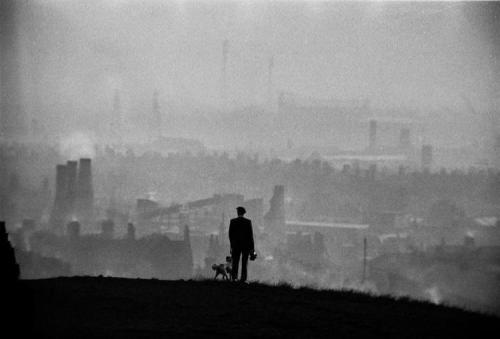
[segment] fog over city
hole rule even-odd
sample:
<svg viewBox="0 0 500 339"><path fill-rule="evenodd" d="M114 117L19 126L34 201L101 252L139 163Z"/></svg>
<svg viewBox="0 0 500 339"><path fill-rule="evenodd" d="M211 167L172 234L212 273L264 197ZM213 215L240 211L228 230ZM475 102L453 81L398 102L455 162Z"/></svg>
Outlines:
<svg viewBox="0 0 500 339"><path fill-rule="evenodd" d="M80 275L176 279L213 278L212 265L223 263L229 254L228 226L238 206L244 206L253 226L257 259L249 263L249 280L328 288L348 288L382 294L400 295L500 314L500 6L494 2L368 2L304 1L2 0L0 4L0 218L14 248L22 279Z"/></svg>

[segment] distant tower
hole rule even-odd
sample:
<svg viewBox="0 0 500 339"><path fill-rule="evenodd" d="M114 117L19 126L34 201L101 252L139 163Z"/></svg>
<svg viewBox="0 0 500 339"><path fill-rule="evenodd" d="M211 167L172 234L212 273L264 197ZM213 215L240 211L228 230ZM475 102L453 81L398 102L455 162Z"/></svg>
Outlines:
<svg viewBox="0 0 500 339"><path fill-rule="evenodd" d="M23 127L24 123L21 108L20 61L18 39L18 27L19 14L21 5L19 1L13 0L2 0L0 3L0 137L13 138L24 132Z"/></svg>
<svg viewBox="0 0 500 339"><path fill-rule="evenodd" d="M421 151L421 165L423 170L430 170L433 160L433 149L431 145L423 145Z"/></svg>
<svg viewBox="0 0 500 339"><path fill-rule="evenodd" d="M117 89L114 94L113 103L113 110L111 120L112 121L111 126L112 129L111 134L117 141L121 141L122 133L122 114L120 93Z"/></svg>
<svg viewBox="0 0 500 339"><path fill-rule="evenodd" d="M75 216L76 218L75 211L77 196L77 169L78 165L77 161L67 161L66 167L67 171L67 178L66 195L67 213L66 217L73 219Z"/></svg>
<svg viewBox="0 0 500 339"><path fill-rule="evenodd" d="M377 128L377 124L376 120L370 120L369 125L369 148L372 152L373 151L376 149L376 140Z"/></svg>
<svg viewBox="0 0 500 339"><path fill-rule="evenodd" d="M78 219L81 223L85 225L91 222L93 218L93 210L94 196L92 180L91 159L87 158L81 158L79 161L79 168L77 182L76 214Z"/></svg>
<svg viewBox="0 0 500 339"><path fill-rule="evenodd" d="M162 131L162 121L159 102L158 96L160 96L156 90L153 95L152 104L152 112L150 122L150 128L149 133L153 139L157 139L161 137Z"/></svg>
<svg viewBox="0 0 500 339"><path fill-rule="evenodd" d="M274 112L274 109L276 105L274 95L273 81L274 61L274 56L269 57L268 72L268 77L267 82L268 82L267 86L268 94L268 104Z"/></svg>
<svg viewBox="0 0 500 339"><path fill-rule="evenodd" d="M184 237L183 239L185 243L187 246L191 246L190 237L190 231L188 226L186 225L184 228Z"/></svg>
<svg viewBox="0 0 500 339"><path fill-rule="evenodd" d="M222 48L222 69L221 90L221 101L224 107L227 105L227 69L228 56L229 48L229 42L227 39L223 41Z"/></svg>
<svg viewBox="0 0 500 339"><path fill-rule="evenodd" d="M81 226L79 222L77 221L71 221L67 224L66 229L66 235L72 240L76 240L80 237L81 233Z"/></svg>
<svg viewBox="0 0 500 339"><path fill-rule="evenodd" d="M130 240L135 240L136 238L136 230L134 225L132 224L134 223L129 222L127 226L127 239Z"/></svg>
<svg viewBox="0 0 500 339"><path fill-rule="evenodd" d="M67 169L65 165L56 165L56 177L55 198L51 215L50 222L50 226L53 232L58 233L62 233L65 222L66 210L67 212L66 205L67 179Z"/></svg>
<svg viewBox="0 0 500 339"><path fill-rule="evenodd" d="M402 128L400 132L399 147L402 150L407 150L409 149L411 145L410 140L410 129L408 128Z"/></svg>
<svg viewBox="0 0 500 339"><path fill-rule="evenodd" d="M285 225L285 187L282 185L275 185L274 188L273 195L270 201L270 208L264 217L265 222L267 227L268 227L272 230L278 231L283 229Z"/></svg>
<svg viewBox="0 0 500 339"><path fill-rule="evenodd" d="M114 231L115 225L113 221L108 219L101 222L101 236L105 239L113 239L114 237Z"/></svg>

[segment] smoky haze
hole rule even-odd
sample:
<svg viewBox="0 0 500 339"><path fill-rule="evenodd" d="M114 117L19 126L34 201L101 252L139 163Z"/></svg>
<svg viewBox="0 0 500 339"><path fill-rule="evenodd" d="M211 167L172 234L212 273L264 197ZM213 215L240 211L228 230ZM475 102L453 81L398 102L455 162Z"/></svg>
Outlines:
<svg viewBox="0 0 500 339"><path fill-rule="evenodd" d="M303 136L292 128L272 133L265 126L273 122L269 112L276 110L280 94L291 96L299 105L317 101L332 105L355 101L366 103L364 114L395 118L425 125L421 137L434 139L444 145L484 144L485 133L492 133L491 119L496 121L499 87L497 6L490 4L460 3L408 3L374 2L348 3L322 2L281 2L99 1L42 1L26 2L18 1L14 12L16 46L19 63L19 90L27 124L34 117L52 134L82 128L101 137L110 134L104 127L112 123L114 97L118 92L122 119L131 130L130 139L148 131L133 129L143 122L145 113L150 111L153 93L157 90L164 120L163 129L171 135L199 138L209 146L225 148L240 147L262 140L263 146L278 146L291 137L307 145L337 141L324 130L321 140L315 140L313 131ZM222 121L231 119L230 110L240 111L251 106L251 112L242 115L248 130L236 123L237 133L231 133L231 123L224 124L215 137L212 132ZM315 120L313 110L306 119L286 123L304 126L304 120ZM358 112L349 112L351 120L367 119ZM327 122L329 131L336 132L335 122ZM453 132L446 127L452 122ZM441 128L433 127L437 120ZM224 40L227 44L224 58Z"/></svg>
<svg viewBox="0 0 500 339"><path fill-rule="evenodd" d="M279 280L322 287L347 287L456 304L500 314L497 275L500 241L500 12L498 3L454 2L214 1L127 1L3 0L0 5L1 174L0 219L6 221L24 278L79 274L175 279L194 276L212 277L211 265L223 261L229 250L227 227L237 205L245 205L253 222L259 259L250 266L250 278L271 282Z"/></svg>

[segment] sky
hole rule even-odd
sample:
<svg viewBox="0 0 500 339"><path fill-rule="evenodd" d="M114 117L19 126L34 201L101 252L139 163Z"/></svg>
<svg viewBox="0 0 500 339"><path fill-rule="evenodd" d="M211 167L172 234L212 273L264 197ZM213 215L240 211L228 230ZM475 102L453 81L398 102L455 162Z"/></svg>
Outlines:
<svg viewBox="0 0 500 339"><path fill-rule="evenodd" d="M456 2L379 2L263 1L182 1L128 0L90 1L38 0L24 3L18 17L18 40L22 64L22 92L26 107L35 114L61 120L72 117L99 117L112 106L114 92L121 91L123 111L139 112L150 105L152 93L158 90L162 101L190 107L221 107L226 96L232 107L267 104L270 97L284 91L305 98L348 100L368 100L372 106L387 109L407 107L425 112L443 108L444 114L465 109L464 96L482 116L497 114L500 93L499 6L493 3L487 4ZM227 94L222 95L222 43L228 40L228 59L226 71ZM268 78L269 58L273 58L273 77L270 85Z"/></svg>

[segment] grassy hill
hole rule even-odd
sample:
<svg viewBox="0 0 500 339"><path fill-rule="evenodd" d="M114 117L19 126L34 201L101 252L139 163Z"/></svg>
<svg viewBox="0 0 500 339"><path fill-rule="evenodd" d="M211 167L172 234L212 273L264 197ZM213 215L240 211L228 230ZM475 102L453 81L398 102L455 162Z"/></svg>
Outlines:
<svg viewBox="0 0 500 339"><path fill-rule="evenodd" d="M377 297L345 291L318 291L305 288L295 289L285 286L270 286L259 284L237 285L223 282L205 281L170 281L109 278L76 277L25 281L20 281L21 297L16 297L11 315L23 323L14 325L22 331L34 331L37 337L113 337L128 338L194 336L205 337L249 337L254 336L277 337L287 336L298 337L326 337L345 338L378 336L387 338L462 337L494 336L500 328L500 319L463 310L404 299L397 300L386 297Z"/></svg>

